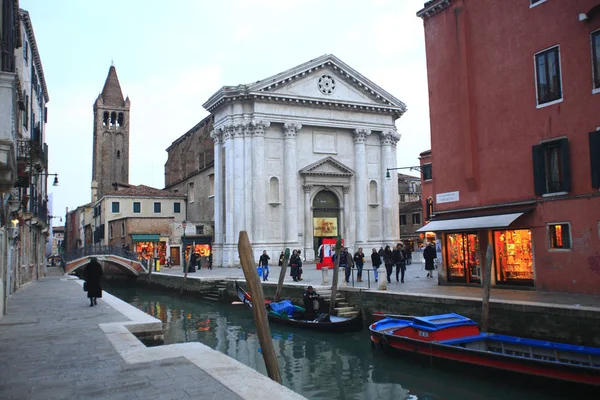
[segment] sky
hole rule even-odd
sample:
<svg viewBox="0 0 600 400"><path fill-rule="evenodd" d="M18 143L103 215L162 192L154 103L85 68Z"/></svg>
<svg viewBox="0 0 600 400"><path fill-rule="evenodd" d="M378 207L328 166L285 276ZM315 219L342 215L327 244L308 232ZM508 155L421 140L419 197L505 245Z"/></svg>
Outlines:
<svg viewBox="0 0 600 400"><path fill-rule="evenodd" d="M419 153L430 148L428 97L423 22L415 13L423 7L424 0L174 0L167 2L163 0L20 0L20 7L29 11L49 93L46 141L49 146L49 173L59 173L60 186L49 188L53 196L53 216L64 216L66 207L70 210L91 200L93 121L93 104L103 87L111 62L115 65L123 93L131 99L130 130L130 183L164 188L164 165L167 159L166 148L208 114L201 105L222 86L244 84L263 79L325 54L333 54L407 105L408 111L395 123L401 138L397 148L398 167L419 165Z"/></svg>

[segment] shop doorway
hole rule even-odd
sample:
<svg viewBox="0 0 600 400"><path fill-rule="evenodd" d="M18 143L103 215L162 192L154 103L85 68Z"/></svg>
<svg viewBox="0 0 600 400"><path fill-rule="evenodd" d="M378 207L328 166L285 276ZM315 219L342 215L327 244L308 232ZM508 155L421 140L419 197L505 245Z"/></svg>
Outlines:
<svg viewBox="0 0 600 400"><path fill-rule="evenodd" d="M446 244L448 272L448 280L452 282L473 283L481 283L481 265L479 253L479 242L477 233L467 233L452 233L446 235Z"/></svg>
<svg viewBox="0 0 600 400"><path fill-rule="evenodd" d="M173 265L177 266L181 265L180 256L180 247L178 246L172 246L174 247L170 247L170 257L172 264Z"/></svg>
<svg viewBox="0 0 600 400"><path fill-rule="evenodd" d="M327 190L322 190L313 198L313 247L317 253L323 239L324 238L336 238L339 233L339 225L340 209L338 197L331 191ZM315 254L315 258L318 259L320 254Z"/></svg>

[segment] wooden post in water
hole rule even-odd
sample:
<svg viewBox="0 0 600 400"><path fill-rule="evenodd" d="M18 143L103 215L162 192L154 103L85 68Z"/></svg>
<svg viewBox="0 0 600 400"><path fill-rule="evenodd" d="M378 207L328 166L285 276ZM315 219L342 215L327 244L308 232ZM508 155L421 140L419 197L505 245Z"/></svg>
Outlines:
<svg viewBox="0 0 600 400"><path fill-rule="evenodd" d="M484 286L483 293L482 312L481 323L480 328L481 332L487 333L488 329L489 315L489 301L491 286L491 268L493 252L491 243L488 243L486 254L485 267L484 265L483 288Z"/></svg>
<svg viewBox="0 0 600 400"><path fill-rule="evenodd" d="M195 247L195 242L193 242L193 244L191 248L190 247L189 258L185 256L185 244L183 244L184 253L183 251L184 259L184 278L180 293L181 294L183 293L186 283L188 272L189 267L190 269L191 256L193 251Z"/></svg>
<svg viewBox="0 0 600 400"><path fill-rule="evenodd" d="M252 309L257 330L262 353L268 374L271 379L281 384L282 382L276 355L271 337L261 282L256 269L251 245L246 231L241 231L239 235L238 250L242 267L248 286L248 290L251 297L253 306Z"/></svg>
<svg viewBox="0 0 600 400"><path fill-rule="evenodd" d="M289 261L290 253L290 249L286 248L284 255L284 259L282 265L279 278L275 296L273 301L277 302L280 301L281 294L287 268Z"/></svg>
<svg viewBox="0 0 600 400"><path fill-rule="evenodd" d="M337 291L338 278L339 268L340 255L341 245L341 238L339 235L336 242L335 259L333 272L331 294L329 312L330 315L333 315L335 311L335 302Z"/></svg>

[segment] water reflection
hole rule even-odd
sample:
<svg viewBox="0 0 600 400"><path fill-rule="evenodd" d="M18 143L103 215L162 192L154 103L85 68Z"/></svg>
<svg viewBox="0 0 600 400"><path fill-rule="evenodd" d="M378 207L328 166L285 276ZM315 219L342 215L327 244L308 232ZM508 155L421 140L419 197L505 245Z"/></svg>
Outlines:
<svg viewBox="0 0 600 400"><path fill-rule="evenodd" d="M365 331L358 334L340 334L318 333L271 325L272 335L284 385L310 399L330 399L459 400L494 400L498 399L523 400L533 400L571 398L587 398L573 396L580 388L566 393L558 391L551 387L541 389L525 386L517 387L514 380L489 379L490 372L475 374L460 371L455 368L448 370L432 368L426 360L412 361L387 356L370 347L369 334ZM118 286L111 282L108 291L153 316L163 321L165 344L198 341L239 361L267 375L251 313L243 306L224 305L191 298L182 298L177 294L163 293L141 288Z"/></svg>

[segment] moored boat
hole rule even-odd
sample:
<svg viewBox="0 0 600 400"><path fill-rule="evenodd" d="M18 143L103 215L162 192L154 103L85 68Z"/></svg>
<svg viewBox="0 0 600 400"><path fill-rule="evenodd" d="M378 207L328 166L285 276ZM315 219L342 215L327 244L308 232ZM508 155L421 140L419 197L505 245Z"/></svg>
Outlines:
<svg viewBox="0 0 600 400"><path fill-rule="evenodd" d="M265 301L267 309L267 314L269 321L278 324L297 327L316 331L341 333L346 332L358 332L362 330L363 326L362 318L360 314L352 318L333 316L323 312L319 312L312 314L307 314L303 308L295 305L288 301L281 302L282 304ZM239 299L245 304L252 308L251 296L236 283L236 289Z"/></svg>
<svg viewBox="0 0 600 400"><path fill-rule="evenodd" d="M371 341L386 351L397 351L413 353L427 356L434 360L449 360L462 363L578 383L600 386L600 348L572 345L494 334L481 333L476 323L470 319L453 313L423 317L415 317L402 319L386 318L370 326Z"/></svg>

